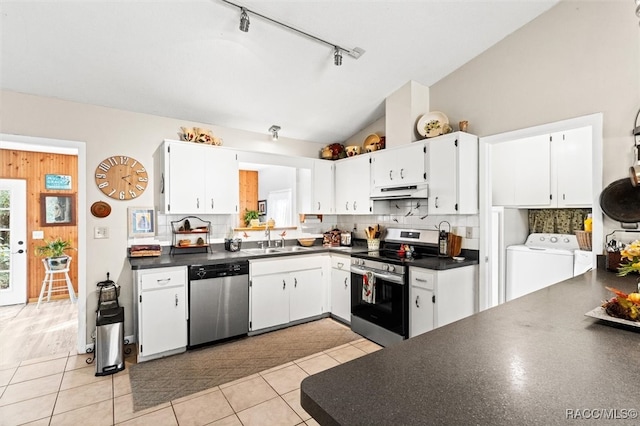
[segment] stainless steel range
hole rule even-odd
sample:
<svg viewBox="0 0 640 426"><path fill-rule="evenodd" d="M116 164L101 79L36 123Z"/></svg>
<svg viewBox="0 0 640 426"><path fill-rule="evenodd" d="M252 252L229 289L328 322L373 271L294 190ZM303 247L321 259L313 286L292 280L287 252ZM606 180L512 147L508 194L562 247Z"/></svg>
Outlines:
<svg viewBox="0 0 640 426"><path fill-rule="evenodd" d="M388 228L382 247L378 250L352 254L351 269L351 327L353 331L383 346L388 346L408 338L409 334L409 299L408 268L416 259L427 257L437 257L438 230L417 230ZM407 245L414 249L410 258L400 248Z"/></svg>

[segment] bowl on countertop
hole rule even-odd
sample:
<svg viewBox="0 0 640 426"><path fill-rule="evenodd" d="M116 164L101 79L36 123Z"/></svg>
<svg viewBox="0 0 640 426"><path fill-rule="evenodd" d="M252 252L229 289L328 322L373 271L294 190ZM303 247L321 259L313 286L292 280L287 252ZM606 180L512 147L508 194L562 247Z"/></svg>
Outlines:
<svg viewBox="0 0 640 426"><path fill-rule="evenodd" d="M305 247L309 247L313 245L315 242L316 238L299 238L297 240L299 244Z"/></svg>

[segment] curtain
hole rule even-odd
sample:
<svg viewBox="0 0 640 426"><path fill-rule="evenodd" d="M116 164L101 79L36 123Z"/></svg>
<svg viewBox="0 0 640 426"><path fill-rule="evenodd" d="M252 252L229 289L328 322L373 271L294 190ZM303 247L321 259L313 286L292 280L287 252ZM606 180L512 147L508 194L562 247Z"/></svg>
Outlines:
<svg viewBox="0 0 640 426"><path fill-rule="evenodd" d="M584 230L584 221L588 214L592 213L591 209L530 209L528 214L529 224L529 233L553 233L572 234L576 231Z"/></svg>

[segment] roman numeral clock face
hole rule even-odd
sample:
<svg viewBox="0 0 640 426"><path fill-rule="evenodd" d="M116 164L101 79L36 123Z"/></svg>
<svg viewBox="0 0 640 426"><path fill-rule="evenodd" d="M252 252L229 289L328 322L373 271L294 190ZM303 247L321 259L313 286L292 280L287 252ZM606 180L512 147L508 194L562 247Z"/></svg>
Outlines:
<svg viewBox="0 0 640 426"><path fill-rule="evenodd" d="M96 169L95 174L95 182L99 189L106 195L111 198L118 200L131 200L141 195L147 187L148 181L148 175L144 166L139 162L131 157L121 156L113 156L107 158L100 163Z"/></svg>

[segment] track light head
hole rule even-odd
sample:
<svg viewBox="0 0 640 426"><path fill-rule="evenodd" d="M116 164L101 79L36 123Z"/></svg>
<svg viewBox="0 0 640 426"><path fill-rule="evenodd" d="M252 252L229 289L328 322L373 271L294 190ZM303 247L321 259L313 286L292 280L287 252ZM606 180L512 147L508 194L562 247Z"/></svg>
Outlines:
<svg viewBox="0 0 640 426"><path fill-rule="evenodd" d="M334 64L337 66L341 66L342 64L342 54L340 49L336 46L335 48L334 46Z"/></svg>
<svg viewBox="0 0 640 426"><path fill-rule="evenodd" d="M280 131L281 127L276 125L272 125L269 129L269 132L271 132L273 141L277 141L278 139L278 131Z"/></svg>
<svg viewBox="0 0 640 426"><path fill-rule="evenodd" d="M250 21L245 8L241 6L241 15L239 29L244 32L248 32L250 23Z"/></svg>

